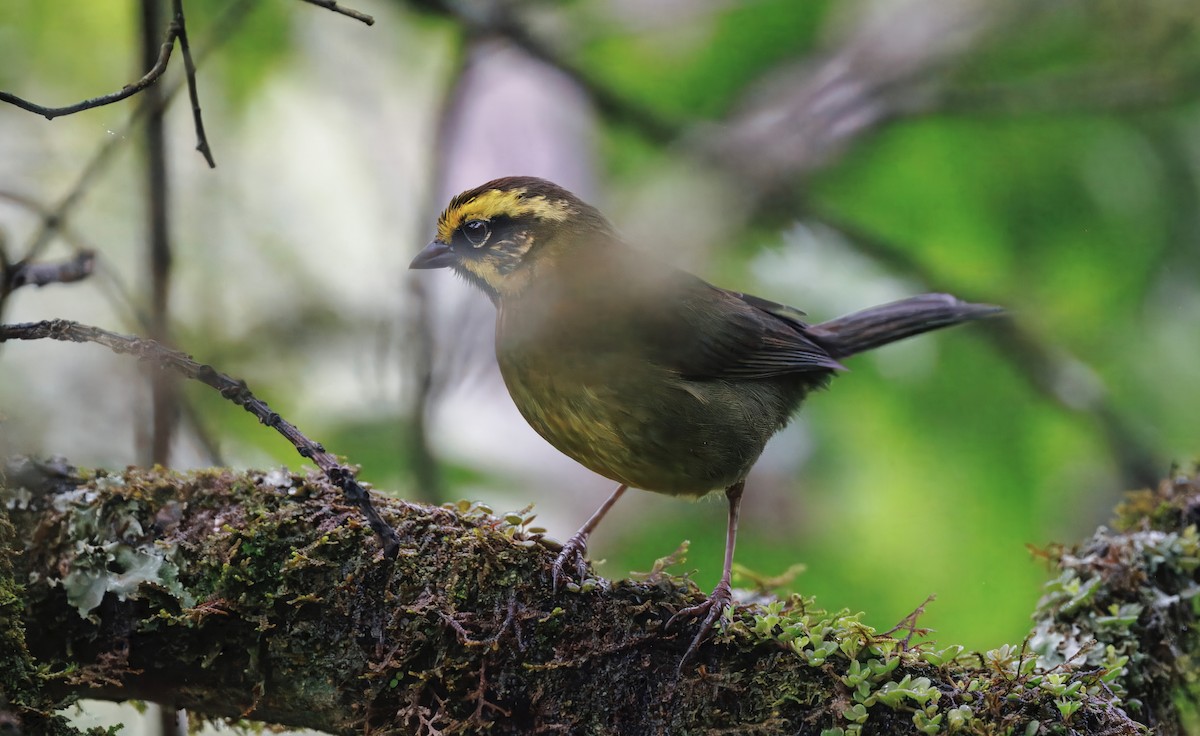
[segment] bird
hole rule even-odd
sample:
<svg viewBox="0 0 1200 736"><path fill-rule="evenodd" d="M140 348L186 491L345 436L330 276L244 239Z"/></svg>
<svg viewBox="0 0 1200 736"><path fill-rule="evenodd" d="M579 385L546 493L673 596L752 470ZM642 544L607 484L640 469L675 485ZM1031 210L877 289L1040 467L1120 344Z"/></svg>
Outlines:
<svg viewBox="0 0 1200 736"><path fill-rule="evenodd" d="M514 176L496 179L453 197L437 219L436 236L410 263L412 269L448 268L488 296L496 307L495 354L504 383L520 413L544 440L588 469L618 484L616 490L563 546L551 569L553 591L572 576L585 577L587 540L605 515L629 488L693 498L723 491L729 507L721 581L701 603L678 610L666 625L699 617L700 624L679 665L690 661L732 599L731 574L741 501L747 476L770 438L787 424L808 394L827 385L848 357L923 332L996 315L1002 308L965 302L946 294L923 294L812 325L800 310L749 294L721 288L627 244L601 212L562 187L538 177Z"/></svg>

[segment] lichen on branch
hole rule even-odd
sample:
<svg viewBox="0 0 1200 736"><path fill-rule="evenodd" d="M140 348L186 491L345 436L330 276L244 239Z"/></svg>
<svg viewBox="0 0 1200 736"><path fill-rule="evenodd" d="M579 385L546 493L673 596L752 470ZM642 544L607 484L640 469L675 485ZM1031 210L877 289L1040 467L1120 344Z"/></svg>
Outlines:
<svg viewBox="0 0 1200 736"><path fill-rule="evenodd" d="M692 632L665 627L673 611L696 601L696 586L660 571L640 581L587 580L577 591L553 594L549 576L555 546L531 526L528 512L499 516L476 504L432 508L377 496L375 502L402 542L399 556L386 560L355 508L319 474L217 470L178 473L159 469L80 473L63 463L11 464L0 479L0 506L13 531L0 524L0 540L13 554L11 570L0 566L0 638L17 659L0 684L0 717L18 718L32 734L34 719L79 697L168 701L211 718L246 718L337 733L712 733L1139 733L1146 723L1167 734L1181 729L1173 695L1186 688L1200 543L1189 516L1197 494L1194 479L1167 483L1126 512L1128 532L1103 532L1080 549L1050 551L1060 575L1049 584L1029 640L982 654L923 639L916 615L892 632L876 632L851 611L825 611L801 596L735 606L690 667L676 671Z"/></svg>

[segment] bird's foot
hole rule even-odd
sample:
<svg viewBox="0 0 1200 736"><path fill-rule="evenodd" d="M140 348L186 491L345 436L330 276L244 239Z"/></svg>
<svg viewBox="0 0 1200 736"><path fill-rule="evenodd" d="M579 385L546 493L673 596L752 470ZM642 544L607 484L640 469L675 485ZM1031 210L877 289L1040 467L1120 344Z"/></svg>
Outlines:
<svg viewBox="0 0 1200 736"><path fill-rule="evenodd" d="M587 577L588 567L585 555L587 547L588 534L580 532L575 534L565 542L558 556L552 566L552 586L555 593L563 586L571 582L572 574L581 582Z"/></svg>
<svg viewBox="0 0 1200 736"><path fill-rule="evenodd" d="M710 634L717 621L726 609L732 602L731 586L728 580L722 580L706 600L696 605L681 609L668 620L667 628L671 627L677 620L687 618L704 617L695 636L679 663L679 672L681 673L686 664L694 657L700 645Z"/></svg>

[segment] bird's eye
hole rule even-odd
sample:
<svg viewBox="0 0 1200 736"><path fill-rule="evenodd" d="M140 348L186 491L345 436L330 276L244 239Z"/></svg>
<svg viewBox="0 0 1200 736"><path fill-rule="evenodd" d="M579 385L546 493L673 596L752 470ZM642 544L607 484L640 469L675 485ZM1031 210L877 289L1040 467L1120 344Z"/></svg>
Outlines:
<svg viewBox="0 0 1200 736"><path fill-rule="evenodd" d="M461 229L467 241L477 248L481 247L486 243L490 236L491 232L490 224L482 220L469 220L463 224Z"/></svg>

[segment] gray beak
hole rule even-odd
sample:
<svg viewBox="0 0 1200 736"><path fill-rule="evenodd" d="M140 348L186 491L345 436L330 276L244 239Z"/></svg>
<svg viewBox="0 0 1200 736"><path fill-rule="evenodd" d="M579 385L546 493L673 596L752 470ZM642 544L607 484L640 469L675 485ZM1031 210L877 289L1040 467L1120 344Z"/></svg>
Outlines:
<svg viewBox="0 0 1200 736"><path fill-rule="evenodd" d="M418 253L410 264L409 269L431 269L448 267L455 264L458 260L449 245L436 240L434 240Z"/></svg>

